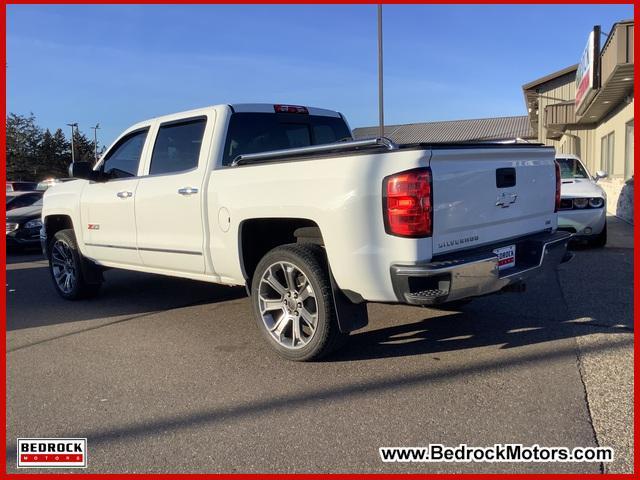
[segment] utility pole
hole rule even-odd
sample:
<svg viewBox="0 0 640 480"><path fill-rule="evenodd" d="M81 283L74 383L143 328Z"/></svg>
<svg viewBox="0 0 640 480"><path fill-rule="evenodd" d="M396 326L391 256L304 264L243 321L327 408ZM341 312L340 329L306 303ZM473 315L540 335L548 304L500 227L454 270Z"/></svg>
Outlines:
<svg viewBox="0 0 640 480"><path fill-rule="evenodd" d="M378 28L378 91L379 125L379 136L380 138L384 137L384 116L383 93L383 43L382 20L382 6L380 3L377 10Z"/></svg>
<svg viewBox="0 0 640 480"><path fill-rule="evenodd" d="M95 162L96 164L98 160L97 147L97 130L100 129L99 123L98 123L94 126L96 127L91 127L94 131L94 154Z"/></svg>
<svg viewBox="0 0 640 480"><path fill-rule="evenodd" d="M74 141L74 128L75 128L79 127L77 122L72 122L74 123L68 123L67 125L71 127L71 151L72 163L75 163Z"/></svg>

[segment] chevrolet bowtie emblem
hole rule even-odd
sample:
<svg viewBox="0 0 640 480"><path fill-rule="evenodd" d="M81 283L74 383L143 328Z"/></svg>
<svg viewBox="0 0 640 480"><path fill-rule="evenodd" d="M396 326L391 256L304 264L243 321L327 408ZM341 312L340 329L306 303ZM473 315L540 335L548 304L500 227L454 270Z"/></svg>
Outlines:
<svg viewBox="0 0 640 480"><path fill-rule="evenodd" d="M517 194L515 193L508 193L504 192L500 194L499 194L495 205L500 207L502 208L506 208L508 207L515 202L517 198Z"/></svg>

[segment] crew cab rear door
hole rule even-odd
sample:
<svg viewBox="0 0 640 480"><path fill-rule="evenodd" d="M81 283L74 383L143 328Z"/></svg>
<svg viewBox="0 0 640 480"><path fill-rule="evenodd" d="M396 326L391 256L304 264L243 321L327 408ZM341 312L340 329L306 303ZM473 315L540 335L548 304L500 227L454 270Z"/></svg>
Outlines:
<svg viewBox="0 0 640 480"><path fill-rule="evenodd" d="M166 121L155 125L153 143L145 173L140 180L135 199L135 205L138 249L144 266L178 272L205 273L203 211L205 201L203 183L208 165L209 144L208 140L214 121L213 114Z"/></svg>

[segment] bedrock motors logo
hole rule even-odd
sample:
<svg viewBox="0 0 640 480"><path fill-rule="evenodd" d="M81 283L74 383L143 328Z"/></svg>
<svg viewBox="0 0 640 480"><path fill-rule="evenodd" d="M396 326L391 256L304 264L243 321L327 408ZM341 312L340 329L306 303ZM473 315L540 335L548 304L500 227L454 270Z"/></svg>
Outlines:
<svg viewBox="0 0 640 480"><path fill-rule="evenodd" d="M87 465L87 438L19 438L17 441L17 464L18 468L85 468Z"/></svg>

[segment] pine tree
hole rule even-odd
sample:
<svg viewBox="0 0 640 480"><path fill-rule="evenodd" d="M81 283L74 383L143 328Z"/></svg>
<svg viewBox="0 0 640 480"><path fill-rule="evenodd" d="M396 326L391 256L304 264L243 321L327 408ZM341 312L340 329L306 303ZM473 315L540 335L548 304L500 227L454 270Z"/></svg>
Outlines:
<svg viewBox="0 0 640 480"><path fill-rule="evenodd" d="M52 177L59 178L68 177L68 167L72 160L71 145L59 127L53 135L49 129L43 131L36 123L36 118L32 113L27 116L11 113L7 117L6 169L8 180L41 180ZM75 161L87 161L93 165L95 161L94 143L83 133L77 130L73 134ZM104 151L104 145L101 150Z"/></svg>
<svg viewBox="0 0 640 480"><path fill-rule="evenodd" d="M51 164L52 166L54 155L55 155L53 143L53 136L48 128L46 129L43 135L42 141L40 146L38 158L38 163L40 167L40 171L43 172L48 169Z"/></svg>
<svg viewBox="0 0 640 480"><path fill-rule="evenodd" d="M40 170L39 171L41 179L47 177L66 177L68 174L68 166L70 162L70 147L68 142L67 142L61 129L57 129L54 135L47 129L44 134L40 148L39 161Z"/></svg>
<svg viewBox="0 0 640 480"><path fill-rule="evenodd" d="M88 162L92 165L95 163L94 144L92 140L89 140L85 134L77 130L76 130L74 134L74 139L75 161L84 161Z"/></svg>
<svg viewBox="0 0 640 480"><path fill-rule="evenodd" d="M53 160L52 169L58 177L67 177L69 164L71 163L71 157L70 144L66 139L62 130L59 127L53 135L53 142L55 154Z"/></svg>
<svg viewBox="0 0 640 480"><path fill-rule="evenodd" d="M32 113L27 116L11 113L7 117L7 130L6 157L7 179L12 180L36 180L39 176L39 165L38 163L39 151L43 136L42 129L37 126L35 117Z"/></svg>

